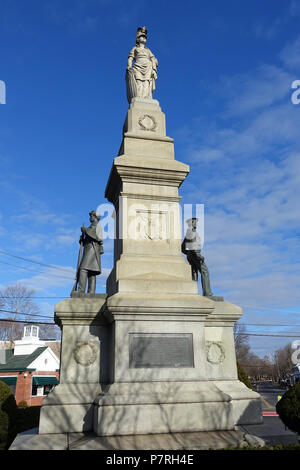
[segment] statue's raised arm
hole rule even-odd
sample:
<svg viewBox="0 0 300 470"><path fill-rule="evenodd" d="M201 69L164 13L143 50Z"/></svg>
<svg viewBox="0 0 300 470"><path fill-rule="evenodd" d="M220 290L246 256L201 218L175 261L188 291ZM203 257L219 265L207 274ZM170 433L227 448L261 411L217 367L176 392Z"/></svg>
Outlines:
<svg viewBox="0 0 300 470"><path fill-rule="evenodd" d="M158 61L149 49L145 46L147 39L147 31L146 27L139 27L136 36L136 44L129 53L126 74L127 98L130 105L132 98L137 97L141 98L152 99L152 94L155 89L155 82L157 78L157 73Z"/></svg>

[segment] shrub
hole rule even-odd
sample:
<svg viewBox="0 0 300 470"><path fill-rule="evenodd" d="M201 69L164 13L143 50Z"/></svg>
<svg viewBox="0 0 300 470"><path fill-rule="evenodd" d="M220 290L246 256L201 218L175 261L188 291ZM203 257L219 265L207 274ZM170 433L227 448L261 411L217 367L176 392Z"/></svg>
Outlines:
<svg viewBox="0 0 300 470"><path fill-rule="evenodd" d="M295 386L286 392L279 401L276 406L276 410L279 416L282 421L290 430L300 434L300 381Z"/></svg>
<svg viewBox="0 0 300 470"><path fill-rule="evenodd" d="M40 406L29 406L27 407L18 409L17 418L17 433L19 433L35 428L39 426Z"/></svg>
<svg viewBox="0 0 300 470"><path fill-rule="evenodd" d="M24 409L22 408L27 408L28 406L27 402L24 400L22 401L20 401L17 406L19 407L17 408L21 408Z"/></svg>
<svg viewBox="0 0 300 470"><path fill-rule="evenodd" d="M39 424L40 406L28 406L25 401L20 402L17 407L14 396L9 387L4 382L0 380L0 450L4 450L8 449L14 440L18 433L24 432L24 431L38 427Z"/></svg>
<svg viewBox="0 0 300 470"><path fill-rule="evenodd" d="M269 446L263 446L257 447L251 446L237 447L231 448L221 449L221 451L229 451L235 450L250 451L252 450L257 451L257 450L264 451L271 451L275 450L280 451L280 450L287 451L295 450L299 451L300 449L300 445L298 444L275 444L277 445Z"/></svg>
<svg viewBox="0 0 300 470"><path fill-rule="evenodd" d="M237 361L237 365L238 379L245 384L248 388L253 389L253 388L249 379L248 378L248 377L241 365Z"/></svg>
<svg viewBox="0 0 300 470"><path fill-rule="evenodd" d="M16 419L17 408L15 399L13 394L7 384L0 380L0 449L2 450L6 449L7 443L12 437L15 433Z"/></svg>

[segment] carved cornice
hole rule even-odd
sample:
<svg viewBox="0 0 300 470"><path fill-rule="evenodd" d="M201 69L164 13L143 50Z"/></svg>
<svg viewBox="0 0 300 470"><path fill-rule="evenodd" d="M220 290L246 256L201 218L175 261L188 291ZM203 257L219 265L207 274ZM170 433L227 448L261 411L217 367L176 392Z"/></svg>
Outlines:
<svg viewBox="0 0 300 470"><path fill-rule="evenodd" d="M105 193L105 196L109 201L114 203L117 200L122 189L122 183L131 182L141 184L145 184L170 186L179 188L189 172L189 166L173 160L169 161L165 160L161 161L158 159L151 159L148 166L145 165L145 160L139 162L139 159L135 158L131 163L129 157L119 157L116 158L110 174Z"/></svg>

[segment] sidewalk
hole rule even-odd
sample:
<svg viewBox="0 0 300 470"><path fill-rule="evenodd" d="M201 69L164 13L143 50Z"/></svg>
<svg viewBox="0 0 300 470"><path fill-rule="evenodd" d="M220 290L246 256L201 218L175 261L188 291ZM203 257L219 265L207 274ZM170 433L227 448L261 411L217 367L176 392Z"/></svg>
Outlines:
<svg viewBox="0 0 300 470"><path fill-rule="evenodd" d="M286 428L278 416L268 416L264 414L263 420L264 420L263 424L257 425L248 425L240 426L241 429L252 435L259 437L265 441L267 445L274 445L281 444L285 445L290 444L298 444L299 440L298 435Z"/></svg>

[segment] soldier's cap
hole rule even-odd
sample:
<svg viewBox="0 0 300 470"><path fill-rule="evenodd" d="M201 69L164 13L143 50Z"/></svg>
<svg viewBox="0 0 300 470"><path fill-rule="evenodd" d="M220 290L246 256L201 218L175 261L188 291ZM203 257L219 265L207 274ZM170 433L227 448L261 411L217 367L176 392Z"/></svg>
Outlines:
<svg viewBox="0 0 300 470"><path fill-rule="evenodd" d="M195 217L191 218L190 218L186 220L186 223L189 225L191 225L192 221L194 220L198 221L199 219Z"/></svg>
<svg viewBox="0 0 300 470"><path fill-rule="evenodd" d="M100 216L101 217L99 212L98 212L94 210L90 212L89 211L89 215L95 214L94 215L98 218L96 219L100 220Z"/></svg>

